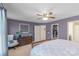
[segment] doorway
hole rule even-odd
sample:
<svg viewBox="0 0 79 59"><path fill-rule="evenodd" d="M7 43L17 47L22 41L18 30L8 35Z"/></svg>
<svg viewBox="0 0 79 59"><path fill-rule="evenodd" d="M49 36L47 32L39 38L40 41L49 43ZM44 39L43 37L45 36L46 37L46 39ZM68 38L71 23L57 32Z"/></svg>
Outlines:
<svg viewBox="0 0 79 59"><path fill-rule="evenodd" d="M76 22L75 24L74 22L73 31L74 29L73 34L74 32L73 36L75 41L79 41L79 22Z"/></svg>
<svg viewBox="0 0 79 59"><path fill-rule="evenodd" d="M68 22L68 35L67 36L68 40L70 40L78 42L79 40L79 21L71 21L73 22Z"/></svg>
<svg viewBox="0 0 79 59"><path fill-rule="evenodd" d="M59 37L59 24L52 24L51 27L51 39L58 39Z"/></svg>

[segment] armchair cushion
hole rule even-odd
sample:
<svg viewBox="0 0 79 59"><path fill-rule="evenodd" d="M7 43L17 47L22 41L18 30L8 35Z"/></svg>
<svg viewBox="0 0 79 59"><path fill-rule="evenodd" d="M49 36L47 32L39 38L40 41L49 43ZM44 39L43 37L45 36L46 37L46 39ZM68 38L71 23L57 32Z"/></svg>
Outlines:
<svg viewBox="0 0 79 59"><path fill-rule="evenodd" d="M8 47L14 47L18 45L19 44L17 40L12 40L8 42Z"/></svg>

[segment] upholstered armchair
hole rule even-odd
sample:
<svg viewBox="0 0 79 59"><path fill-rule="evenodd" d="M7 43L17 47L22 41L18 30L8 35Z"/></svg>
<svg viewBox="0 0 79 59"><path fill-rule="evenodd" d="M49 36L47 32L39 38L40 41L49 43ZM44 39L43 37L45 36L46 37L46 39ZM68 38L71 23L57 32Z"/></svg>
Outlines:
<svg viewBox="0 0 79 59"><path fill-rule="evenodd" d="M8 47L14 47L18 45L19 44L17 40L14 40L14 35L8 35Z"/></svg>

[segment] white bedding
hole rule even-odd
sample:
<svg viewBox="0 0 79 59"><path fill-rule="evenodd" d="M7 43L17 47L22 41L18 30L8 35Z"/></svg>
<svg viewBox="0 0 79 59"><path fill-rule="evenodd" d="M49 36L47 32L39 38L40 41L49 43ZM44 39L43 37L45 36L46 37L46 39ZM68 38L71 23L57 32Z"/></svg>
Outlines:
<svg viewBox="0 0 79 59"><path fill-rule="evenodd" d="M31 56L78 56L79 54L79 44L78 44L74 42L73 42L66 40L58 39L56 40L52 40L47 42L41 43L41 44L34 47L31 52Z"/></svg>

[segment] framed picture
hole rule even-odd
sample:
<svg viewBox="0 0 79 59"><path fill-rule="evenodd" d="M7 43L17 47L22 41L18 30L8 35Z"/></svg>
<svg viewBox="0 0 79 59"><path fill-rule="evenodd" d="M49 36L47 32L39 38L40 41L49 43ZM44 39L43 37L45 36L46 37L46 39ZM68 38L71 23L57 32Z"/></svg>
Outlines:
<svg viewBox="0 0 79 59"><path fill-rule="evenodd" d="M30 28L29 30L29 24L19 24L19 32L24 33L29 33Z"/></svg>

